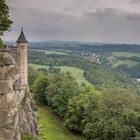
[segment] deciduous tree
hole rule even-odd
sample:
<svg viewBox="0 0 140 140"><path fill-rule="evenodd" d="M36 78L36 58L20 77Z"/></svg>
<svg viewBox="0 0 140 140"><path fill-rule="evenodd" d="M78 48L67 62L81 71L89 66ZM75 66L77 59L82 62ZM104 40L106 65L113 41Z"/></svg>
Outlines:
<svg viewBox="0 0 140 140"><path fill-rule="evenodd" d="M7 4L5 0L0 0L0 45L1 47L3 43L2 42L1 35L2 37L3 33L11 28L12 21L10 20L9 11L9 6L8 8Z"/></svg>

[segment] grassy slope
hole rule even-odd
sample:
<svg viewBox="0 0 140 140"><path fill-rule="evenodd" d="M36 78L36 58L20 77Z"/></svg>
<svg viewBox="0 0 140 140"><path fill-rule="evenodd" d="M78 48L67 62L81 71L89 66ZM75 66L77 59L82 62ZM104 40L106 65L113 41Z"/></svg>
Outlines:
<svg viewBox="0 0 140 140"><path fill-rule="evenodd" d="M38 51L45 52L45 54L54 54L65 55L69 55L69 54L61 52L55 51L49 51L36 49L31 49L29 50Z"/></svg>
<svg viewBox="0 0 140 140"><path fill-rule="evenodd" d="M140 53L126 52L112 52L113 57L114 56L121 57L134 57L132 56L140 57Z"/></svg>
<svg viewBox="0 0 140 140"><path fill-rule="evenodd" d="M69 131L63 124L49 109L50 108L44 107L38 107L38 111L40 119L39 118L39 122L41 130L42 137L41 140L84 140L84 138L78 135L76 135Z"/></svg>
<svg viewBox="0 0 140 140"><path fill-rule="evenodd" d="M82 83L83 82L87 84L88 85L92 86L92 84L85 79L84 75L84 71L80 69L75 67L62 66L60 67L63 72L64 72L68 71L72 73L73 77L75 77L78 83Z"/></svg>
<svg viewBox="0 0 140 140"><path fill-rule="evenodd" d="M64 72L68 71L72 73L73 77L75 77L78 83L82 83L83 82L87 85L92 86L92 84L85 79L84 75L84 71L80 69L75 67L62 66L58 67L61 68L62 72ZM29 64L35 68L48 68L48 66L39 65L31 64Z"/></svg>

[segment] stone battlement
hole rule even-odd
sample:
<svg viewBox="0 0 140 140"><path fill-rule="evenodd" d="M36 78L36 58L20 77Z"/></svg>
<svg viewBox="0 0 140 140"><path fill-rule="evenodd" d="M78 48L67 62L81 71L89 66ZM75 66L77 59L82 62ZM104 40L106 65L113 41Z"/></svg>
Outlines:
<svg viewBox="0 0 140 140"><path fill-rule="evenodd" d="M3 52L7 52L11 53L11 51L8 46L4 46L3 48L0 48L0 53Z"/></svg>

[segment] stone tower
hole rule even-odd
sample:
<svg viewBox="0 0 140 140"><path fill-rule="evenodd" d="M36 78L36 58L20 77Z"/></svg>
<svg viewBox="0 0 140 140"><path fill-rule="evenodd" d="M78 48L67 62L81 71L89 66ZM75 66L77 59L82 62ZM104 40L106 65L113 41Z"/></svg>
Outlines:
<svg viewBox="0 0 140 140"><path fill-rule="evenodd" d="M28 86L28 78L27 63L28 63L27 60L27 48L28 42L24 34L23 29L22 27L21 33L17 41L17 64L19 69L20 83L21 86Z"/></svg>
<svg viewBox="0 0 140 140"><path fill-rule="evenodd" d="M27 75L27 46L28 42L24 35L23 28L17 42L17 46L7 46L0 48L0 140L21 140L21 135L23 134L27 134L35 136L39 135L37 123L37 120L36 107L34 102L29 91ZM15 53L17 56L16 63L13 57Z"/></svg>

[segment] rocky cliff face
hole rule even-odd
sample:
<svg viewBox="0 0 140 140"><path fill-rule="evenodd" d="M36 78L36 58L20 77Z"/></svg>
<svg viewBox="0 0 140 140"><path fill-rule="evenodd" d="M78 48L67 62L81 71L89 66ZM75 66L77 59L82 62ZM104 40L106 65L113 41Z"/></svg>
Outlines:
<svg viewBox="0 0 140 140"><path fill-rule="evenodd" d="M21 138L21 133L27 133L35 135L38 135L38 130L36 122L37 121L36 112L36 108L29 92L28 87L22 86L19 83L19 76L17 67L9 51L5 49L0 49L0 140L20 140Z"/></svg>

